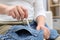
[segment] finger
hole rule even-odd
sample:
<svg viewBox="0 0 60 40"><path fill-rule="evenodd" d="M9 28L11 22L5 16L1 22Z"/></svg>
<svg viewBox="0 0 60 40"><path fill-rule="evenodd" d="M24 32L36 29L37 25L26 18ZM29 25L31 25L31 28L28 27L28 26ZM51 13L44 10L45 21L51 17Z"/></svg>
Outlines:
<svg viewBox="0 0 60 40"><path fill-rule="evenodd" d="M47 29L47 33L49 39L50 33L50 32L48 28Z"/></svg>
<svg viewBox="0 0 60 40"><path fill-rule="evenodd" d="M47 39L48 39L48 34L44 33L44 38Z"/></svg>
<svg viewBox="0 0 60 40"><path fill-rule="evenodd" d="M49 31L47 29L45 32L46 39L48 39L50 35L49 36ZM47 32L46 33L46 31L47 31Z"/></svg>
<svg viewBox="0 0 60 40"><path fill-rule="evenodd" d="M11 16L11 11L13 10L9 10L7 14L9 16Z"/></svg>
<svg viewBox="0 0 60 40"><path fill-rule="evenodd" d="M46 39L50 38L49 37L49 34L46 34Z"/></svg>
<svg viewBox="0 0 60 40"><path fill-rule="evenodd" d="M44 38L47 39L46 35L44 33Z"/></svg>
<svg viewBox="0 0 60 40"><path fill-rule="evenodd" d="M12 10L10 13L13 18L16 18L14 12Z"/></svg>
<svg viewBox="0 0 60 40"><path fill-rule="evenodd" d="M14 8L14 12L16 16L16 17L19 21L20 17L20 13L19 15L17 8Z"/></svg>
<svg viewBox="0 0 60 40"><path fill-rule="evenodd" d="M39 30L41 29L40 26L37 26L36 29Z"/></svg>
<svg viewBox="0 0 60 40"><path fill-rule="evenodd" d="M48 34L47 32L48 35L48 39L50 36L50 31L48 29Z"/></svg>
<svg viewBox="0 0 60 40"><path fill-rule="evenodd" d="M19 5L18 7L17 5L17 9L20 15L21 15L21 19L25 18L24 17L24 12Z"/></svg>
<svg viewBox="0 0 60 40"><path fill-rule="evenodd" d="M27 18L28 16L28 12L27 8L23 7L20 7L23 9L24 13L25 13L24 18Z"/></svg>

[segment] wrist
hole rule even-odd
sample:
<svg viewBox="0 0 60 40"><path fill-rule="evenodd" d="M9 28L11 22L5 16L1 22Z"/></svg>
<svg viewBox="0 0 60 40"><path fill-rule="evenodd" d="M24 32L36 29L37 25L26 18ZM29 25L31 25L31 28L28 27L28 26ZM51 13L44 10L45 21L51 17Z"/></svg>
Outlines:
<svg viewBox="0 0 60 40"><path fill-rule="evenodd" d="M45 26L43 25L38 25L38 27L43 28Z"/></svg>
<svg viewBox="0 0 60 40"><path fill-rule="evenodd" d="M39 26L44 26L45 24L45 17L43 16L38 16L36 19L38 27Z"/></svg>
<svg viewBox="0 0 60 40"><path fill-rule="evenodd" d="M9 6L1 4L0 5L0 10L1 8L0 13L5 14L6 8Z"/></svg>
<svg viewBox="0 0 60 40"><path fill-rule="evenodd" d="M43 23L37 23L38 26L45 26L45 24Z"/></svg>
<svg viewBox="0 0 60 40"><path fill-rule="evenodd" d="M42 26L41 29L43 30L47 27L44 26Z"/></svg>
<svg viewBox="0 0 60 40"><path fill-rule="evenodd" d="M6 5L5 4L3 14L6 14L7 13L6 9L7 11L8 6Z"/></svg>
<svg viewBox="0 0 60 40"><path fill-rule="evenodd" d="M39 25L37 25L38 27L43 28L46 26L42 24Z"/></svg>
<svg viewBox="0 0 60 40"><path fill-rule="evenodd" d="M42 22L38 23L37 22L37 26L45 26L45 23L40 23Z"/></svg>
<svg viewBox="0 0 60 40"><path fill-rule="evenodd" d="M43 30L45 26L43 25L37 25L37 30L43 29L41 30Z"/></svg>

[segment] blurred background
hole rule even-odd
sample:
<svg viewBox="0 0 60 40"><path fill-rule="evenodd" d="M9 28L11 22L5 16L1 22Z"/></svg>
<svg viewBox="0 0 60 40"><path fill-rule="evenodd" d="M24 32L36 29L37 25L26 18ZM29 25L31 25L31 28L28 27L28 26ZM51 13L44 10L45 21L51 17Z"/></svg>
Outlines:
<svg viewBox="0 0 60 40"><path fill-rule="evenodd" d="M44 0L44 4L45 10L50 11L52 11L53 17L53 24L52 24L54 29L56 29L60 34L60 0Z"/></svg>

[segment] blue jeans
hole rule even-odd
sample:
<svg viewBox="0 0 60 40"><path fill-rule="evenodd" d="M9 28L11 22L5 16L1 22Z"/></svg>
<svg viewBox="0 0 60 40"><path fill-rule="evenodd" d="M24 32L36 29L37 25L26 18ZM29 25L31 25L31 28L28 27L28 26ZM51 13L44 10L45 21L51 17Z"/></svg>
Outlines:
<svg viewBox="0 0 60 40"><path fill-rule="evenodd" d="M58 37L59 35L57 31L53 29L52 29L49 27L48 26L46 23L45 26L46 27L50 30L50 38L48 39L54 39ZM36 29L37 24L34 20L31 24L30 22L30 26L34 29Z"/></svg>
<svg viewBox="0 0 60 40"><path fill-rule="evenodd" d="M0 39L5 40L43 40L44 38L43 33L44 35L44 31L42 30L37 31L36 29L37 23L34 21L30 23L30 27L27 26L29 25L15 25L9 29L7 33L4 35L2 35L1 34ZM56 30L54 30L50 29L47 25L45 25L50 31L50 39L54 39L59 35Z"/></svg>

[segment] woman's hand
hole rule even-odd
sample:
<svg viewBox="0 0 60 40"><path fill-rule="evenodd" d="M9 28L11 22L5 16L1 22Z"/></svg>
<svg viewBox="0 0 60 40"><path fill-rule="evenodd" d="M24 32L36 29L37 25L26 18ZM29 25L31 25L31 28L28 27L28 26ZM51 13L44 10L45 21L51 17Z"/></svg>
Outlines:
<svg viewBox="0 0 60 40"><path fill-rule="evenodd" d="M37 28L35 29L39 30L43 30L44 32L44 38L47 39L49 38L50 34L50 32L48 28L44 26L37 26Z"/></svg>
<svg viewBox="0 0 60 40"><path fill-rule="evenodd" d="M45 39L48 39L50 35L50 32L48 28L44 26L45 24L45 16L40 15L40 17L39 15L36 19L37 23L37 28L35 29L39 30L43 30L44 31L44 35Z"/></svg>
<svg viewBox="0 0 60 40"><path fill-rule="evenodd" d="M9 16L13 16L12 17L17 19L20 20L18 19L23 19L28 17L28 13L26 8L22 6L9 6L5 9L5 13L9 15Z"/></svg>

